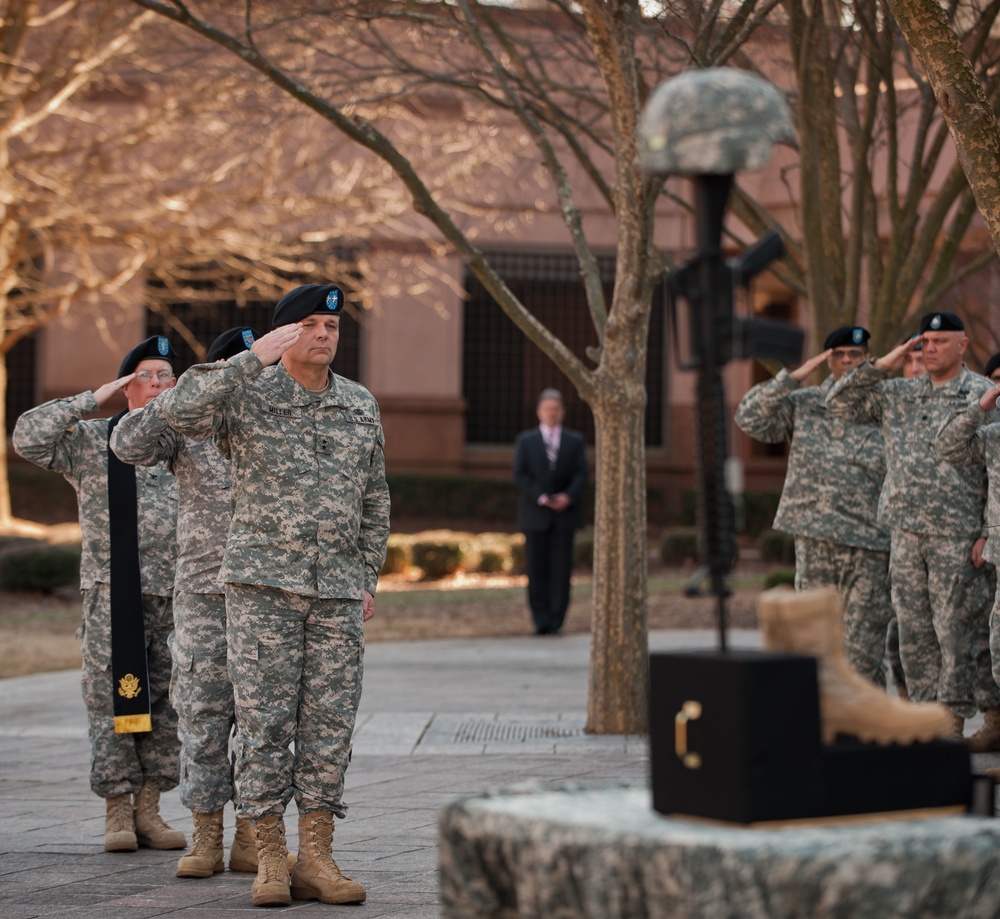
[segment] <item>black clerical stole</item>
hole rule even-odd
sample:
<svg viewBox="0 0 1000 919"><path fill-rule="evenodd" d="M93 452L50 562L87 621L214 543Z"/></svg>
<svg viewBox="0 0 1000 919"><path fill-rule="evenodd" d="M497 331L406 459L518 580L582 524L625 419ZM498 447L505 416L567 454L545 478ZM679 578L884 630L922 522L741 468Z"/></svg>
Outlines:
<svg viewBox="0 0 1000 919"><path fill-rule="evenodd" d="M134 466L120 460L108 446L108 492L110 519L110 588L113 708L115 733L131 733L152 731L151 707L143 613L139 550L137 494ZM109 438L116 425L127 412L123 411L111 419L109 425Z"/></svg>

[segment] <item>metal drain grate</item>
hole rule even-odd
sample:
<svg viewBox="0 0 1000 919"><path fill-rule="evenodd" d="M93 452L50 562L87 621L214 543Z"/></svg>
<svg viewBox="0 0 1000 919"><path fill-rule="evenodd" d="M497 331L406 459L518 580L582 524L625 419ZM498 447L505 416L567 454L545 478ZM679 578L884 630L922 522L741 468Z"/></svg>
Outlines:
<svg viewBox="0 0 1000 919"><path fill-rule="evenodd" d="M523 722L501 722L489 720L465 720L456 727L454 743L474 743L497 742L511 743L582 736L583 732L582 727L554 724Z"/></svg>

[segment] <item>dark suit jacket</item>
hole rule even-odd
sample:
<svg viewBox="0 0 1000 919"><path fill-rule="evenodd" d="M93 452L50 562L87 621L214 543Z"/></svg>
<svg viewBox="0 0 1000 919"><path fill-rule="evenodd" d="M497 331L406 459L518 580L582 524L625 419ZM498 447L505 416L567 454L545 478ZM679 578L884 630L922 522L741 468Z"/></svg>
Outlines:
<svg viewBox="0 0 1000 919"><path fill-rule="evenodd" d="M555 467L551 470L540 428L536 427L517 435L513 465L513 477L520 491L520 498L517 521L518 528L523 532L546 530L558 524L576 529L582 528L584 524L582 498L588 478L588 470L584 439L579 433L563 428ZM570 497L572 505L560 513L538 504L538 498L543 494L554 494L564 492Z"/></svg>

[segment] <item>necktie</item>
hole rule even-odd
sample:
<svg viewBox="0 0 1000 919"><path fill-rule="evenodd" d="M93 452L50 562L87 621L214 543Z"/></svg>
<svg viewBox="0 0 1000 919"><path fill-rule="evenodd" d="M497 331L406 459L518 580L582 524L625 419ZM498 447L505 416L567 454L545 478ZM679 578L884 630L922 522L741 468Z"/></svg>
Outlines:
<svg viewBox="0 0 1000 919"><path fill-rule="evenodd" d="M554 468L557 459L558 449L554 441L554 439L551 435L545 438L545 445L547 457L551 468Z"/></svg>

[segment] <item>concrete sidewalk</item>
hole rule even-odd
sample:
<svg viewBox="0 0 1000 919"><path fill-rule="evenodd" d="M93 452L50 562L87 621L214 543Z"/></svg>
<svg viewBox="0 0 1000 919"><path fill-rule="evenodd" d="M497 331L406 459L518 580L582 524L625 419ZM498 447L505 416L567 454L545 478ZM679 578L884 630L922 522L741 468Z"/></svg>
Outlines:
<svg viewBox="0 0 1000 919"><path fill-rule="evenodd" d="M352 810L337 826L334 851L344 870L367 887L368 901L351 915L421 919L439 916L437 870L437 822L440 806L452 798L529 780L593 782L646 777L648 765L646 740L635 737L596 737L584 735L589 634L560 637L373 643L367 647L364 690L345 798ZM76 919L139 919L162 916L205 919L261 912L250 905L251 875L223 873L206 880L180 880L173 875L180 852L104 853L103 848L103 803L89 790L86 726L77 670L0 681L0 919L66 916ZM713 631L653 632L650 650L715 647ZM163 796L165 819L190 834L191 818L173 791ZM285 910L304 916L328 914L338 907L296 902ZM757 632L732 632L732 647L758 647ZM291 849L297 844L294 805L286 818ZM976 756L976 768L1000 764L1000 755ZM234 833L232 811L227 812L226 849Z"/></svg>
<svg viewBox="0 0 1000 919"><path fill-rule="evenodd" d="M438 918L437 819L440 806L450 798L531 779L593 782L646 776L648 762L646 739L634 737L592 737L584 734L590 635L369 644L366 652L364 689L345 797L352 810L336 827L335 853L342 868L368 888L368 901L351 914L412 919ZM0 919L65 916L75 919L140 919L162 915L204 919L254 912L250 899L251 875L224 873L202 880L181 880L173 876L179 852L104 853L103 844L104 805L89 789L85 714L76 670L0 681ZM713 647L713 632L653 632L650 649ZM190 835L192 819L173 790L162 797L164 818ZM338 907L296 902L285 910L308 916L328 913ZM732 633L734 646L757 646L757 633ZM291 849L297 844L294 805L286 818ZM232 811L227 814L226 849L233 833Z"/></svg>

